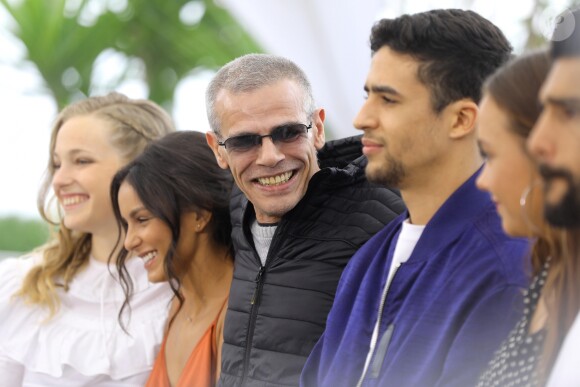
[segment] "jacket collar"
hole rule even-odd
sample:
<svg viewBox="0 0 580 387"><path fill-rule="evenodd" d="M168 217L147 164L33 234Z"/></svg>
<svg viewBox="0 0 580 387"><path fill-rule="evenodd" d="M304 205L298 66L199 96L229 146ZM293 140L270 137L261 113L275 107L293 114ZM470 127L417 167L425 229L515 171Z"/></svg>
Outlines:
<svg viewBox="0 0 580 387"><path fill-rule="evenodd" d="M428 251L434 253L436 253L459 237L464 231L472 226L475 219L483 212L494 206L488 193L481 191L476 187L475 182L483 167L481 167L456 190L444 203L437 211L433 217L428 223L411 256L410 260L418 261L426 259L424 252ZM403 219L409 218L408 210L406 210Z"/></svg>

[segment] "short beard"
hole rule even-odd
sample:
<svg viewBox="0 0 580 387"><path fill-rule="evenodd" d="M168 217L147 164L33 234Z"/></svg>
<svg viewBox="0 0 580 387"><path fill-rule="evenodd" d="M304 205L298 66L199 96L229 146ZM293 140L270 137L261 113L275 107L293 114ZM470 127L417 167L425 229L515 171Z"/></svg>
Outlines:
<svg viewBox="0 0 580 387"><path fill-rule="evenodd" d="M369 170L368 164L366 170L366 176L369 181L375 183L390 187L400 188L400 185L406 175L406 172L403 165L400 161L396 160L389 156L387 156L385 165L383 169L373 169Z"/></svg>
<svg viewBox="0 0 580 387"><path fill-rule="evenodd" d="M540 165L540 173L545 182L545 192L547 193L554 179L563 179L567 184L568 188L559 203L553 204L545 203L544 212L546 218L548 222L557 227L570 228L575 228L580 226L580 182L576 182L572 174L569 170L558 168L551 168L545 165Z"/></svg>

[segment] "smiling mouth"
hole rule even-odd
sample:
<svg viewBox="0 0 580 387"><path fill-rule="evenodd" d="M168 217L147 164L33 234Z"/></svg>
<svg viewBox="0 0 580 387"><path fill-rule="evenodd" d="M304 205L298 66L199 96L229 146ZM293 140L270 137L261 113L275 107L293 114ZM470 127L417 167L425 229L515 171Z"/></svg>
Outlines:
<svg viewBox="0 0 580 387"><path fill-rule="evenodd" d="M157 255L157 251L152 251L148 253L141 257L143 259L144 263L145 264L146 264L153 260Z"/></svg>
<svg viewBox="0 0 580 387"><path fill-rule="evenodd" d="M61 202L63 206L69 206L81 203L87 201L88 199L87 197L78 195L80 196L75 196L63 198Z"/></svg>
<svg viewBox="0 0 580 387"><path fill-rule="evenodd" d="M289 181L293 175L294 173L293 171L289 171L278 175L267 177L263 177L256 179L259 184L263 186L274 186L283 184Z"/></svg>

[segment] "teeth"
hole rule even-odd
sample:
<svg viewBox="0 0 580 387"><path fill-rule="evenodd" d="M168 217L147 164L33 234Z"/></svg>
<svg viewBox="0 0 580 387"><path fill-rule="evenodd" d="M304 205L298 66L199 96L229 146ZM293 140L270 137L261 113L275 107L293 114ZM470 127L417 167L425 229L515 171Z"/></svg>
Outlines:
<svg viewBox="0 0 580 387"><path fill-rule="evenodd" d="M267 186L277 185L282 184L286 182L291 178L292 174L292 172L285 172L285 173L275 176L270 177L258 178L258 182L262 185Z"/></svg>
<svg viewBox="0 0 580 387"><path fill-rule="evenodd" d="M151 251L141 258L143 259L145 264L146 264L152 260L156 257L157 253L156 251Z"/></svg>
<svg viewBox="0 0 580 387"><path fill-rule="evenodd" d="M87 200L87 198L83 196L75 196L73 197L68 197L63 199L62 202L63 205L66 206L77 204L83 202Z"/></svg>

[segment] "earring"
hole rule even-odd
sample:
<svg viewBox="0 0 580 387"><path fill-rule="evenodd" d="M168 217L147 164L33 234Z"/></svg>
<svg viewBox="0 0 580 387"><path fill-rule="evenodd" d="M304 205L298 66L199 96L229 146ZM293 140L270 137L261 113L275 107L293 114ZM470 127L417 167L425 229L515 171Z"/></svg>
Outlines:
<svg viewBox="0 0 580 387"><path fill-rule="evenodd" d="M200 230L201 226L201 225L199 222L196 226L196 229L199 230Z"/></svg>
<svg viewBox="0 0 580 387"><path fill-rule="evenodd" d="M523 191L520 198L519 202L522 216L524 220L532 232L539 235L542 233L541 228L534 224L528 215L526 208L528 196L536 186L542 185L542 180L537 179L528 185Z"/></svg>

